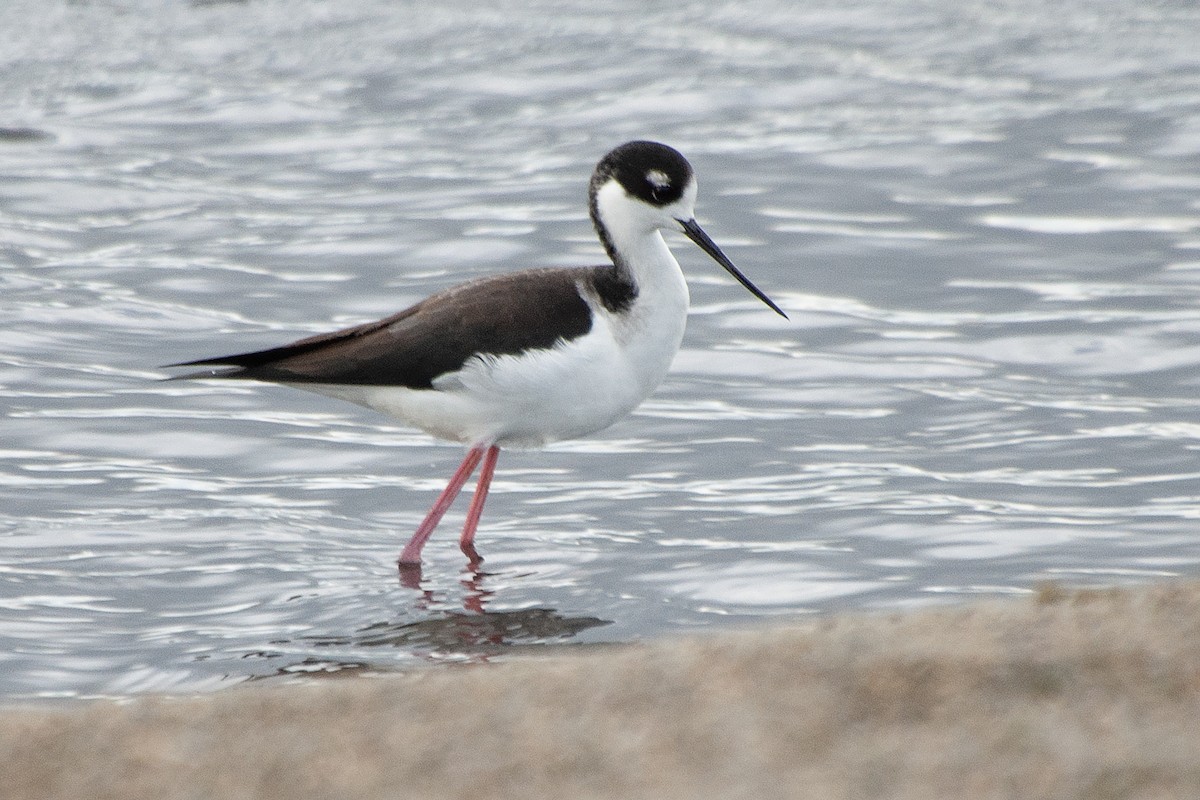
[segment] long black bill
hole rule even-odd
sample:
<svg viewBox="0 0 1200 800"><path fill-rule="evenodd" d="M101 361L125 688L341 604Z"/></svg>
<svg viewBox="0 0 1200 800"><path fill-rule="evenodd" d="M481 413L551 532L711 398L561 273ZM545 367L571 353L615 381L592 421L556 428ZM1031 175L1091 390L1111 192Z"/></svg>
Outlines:
<svg viewBox="0 0 1200 800"><path fill-rule="evenodd" d="M683 233L718 263L747 289L769 307L787 320L787 315L768 297L740 272L704 231L694 219L683 220L679 221Z"/></svg>

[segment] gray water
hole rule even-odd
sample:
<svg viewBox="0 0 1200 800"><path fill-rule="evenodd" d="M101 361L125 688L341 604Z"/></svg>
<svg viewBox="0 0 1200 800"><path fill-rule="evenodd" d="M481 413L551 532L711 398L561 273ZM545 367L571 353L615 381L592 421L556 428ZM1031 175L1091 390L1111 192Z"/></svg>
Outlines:
<svg viewBox="0 0 1200 800"><path fill-rule="evenodd" d="M839 609L880 609L1027 592L1045 579L1100 585L1200 574L1200 428L1196 400L1200 358L1200 9L1192 2L785 2L673 5L504 2L480 4L7 0L0 8L0 691L5 700L208 689L252 679L486 660L549 646L642 640ZM430 543L421 580L400 581L393 561L462 453L360 408L280 387L160 382L159 364L267 346L387 314L458 280L524 266L599 263L583 200L591 166L616 143L645 136L678 146L698 169L701 222L743 270L792 315L780 321L680 236L670 240L690 279L694 305L684 348L664 385L632 416L596 436L537 452L505 451L477 542L487 561L473 573L456 547L463 500Z"/></svg>

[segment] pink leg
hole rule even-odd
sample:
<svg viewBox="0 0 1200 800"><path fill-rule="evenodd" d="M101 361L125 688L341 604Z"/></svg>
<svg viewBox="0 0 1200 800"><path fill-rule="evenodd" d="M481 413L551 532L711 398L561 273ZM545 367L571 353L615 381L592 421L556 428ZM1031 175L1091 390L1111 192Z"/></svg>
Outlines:
<svg viewBox="0 0 1200 800"><path fill-rule="evenodd" d="M473 542L479 520L481 516L498 458L499 452L499 446L492 445L487 450L484 456L479 478L466 518L465 524L460 539L460 548L474 563L482 560L475 549Z"/></svg>
<svg viewBox="0 0 1200 800"><path fill-rule="evenodd" d="M474 447L469 450L464 459L431 509L403 550L398 560L400 564L420 564L420 551L477 466L484 452L483 447Z"/></svg>

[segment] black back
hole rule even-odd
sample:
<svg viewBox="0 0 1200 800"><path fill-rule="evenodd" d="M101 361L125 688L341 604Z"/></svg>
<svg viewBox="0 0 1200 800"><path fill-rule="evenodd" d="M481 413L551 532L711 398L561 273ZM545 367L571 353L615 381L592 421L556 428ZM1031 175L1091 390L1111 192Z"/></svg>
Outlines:
<svg viewBox="0 0 1200 800"><path fill-rule="evenodd" d="M529 270L479 279L442 291L391 317L266 350L170 365L235 367L229 370L209 370L180 377L221 377L289 383L313 383L401 386L416 389L432 389L435 378L459 370L468 359L480 355L510 355L533 349L546 349L583 335L592 328L591 310L577 288L590 285L596 274L609 268L593 268Z"/></svg>

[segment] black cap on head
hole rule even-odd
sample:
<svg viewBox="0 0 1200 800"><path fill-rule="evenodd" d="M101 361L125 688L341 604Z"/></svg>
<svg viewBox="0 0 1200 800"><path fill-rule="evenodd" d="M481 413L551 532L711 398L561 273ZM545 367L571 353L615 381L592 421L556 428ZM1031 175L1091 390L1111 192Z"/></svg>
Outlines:
<svg viewBox="0 0 1200 800"><path fill-rule="evenodd" d="M655 206L667 206L679 200L693 175L691 165L679 152L663 144L647 141L632 141L613 149L597 164L591 187L593 195L609 178L615 178L629 195Z"/></svg>

